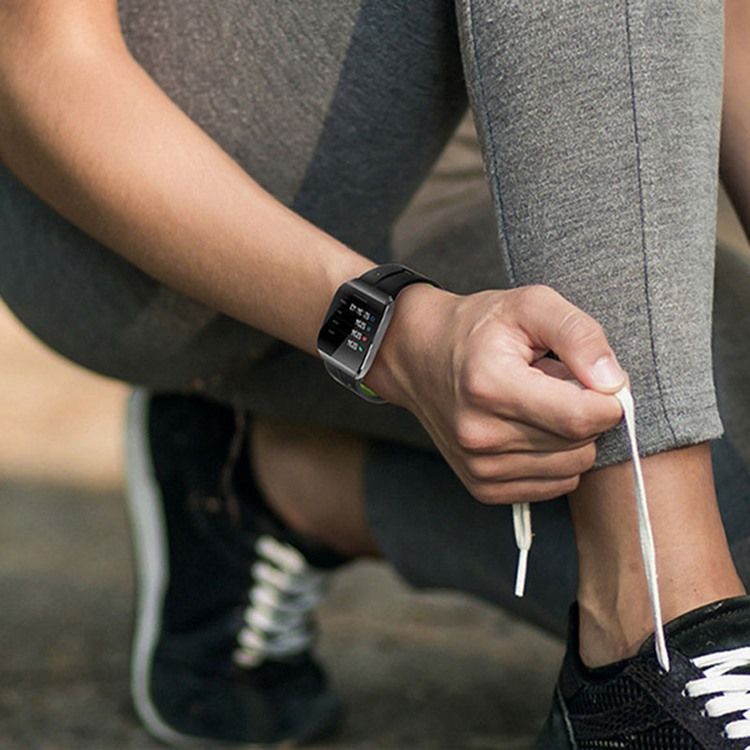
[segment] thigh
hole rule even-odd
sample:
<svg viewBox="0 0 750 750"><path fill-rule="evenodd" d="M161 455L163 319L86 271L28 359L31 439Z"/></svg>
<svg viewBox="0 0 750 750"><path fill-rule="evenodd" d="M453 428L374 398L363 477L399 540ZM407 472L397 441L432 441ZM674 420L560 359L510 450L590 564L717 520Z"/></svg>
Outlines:
<svg viewBox="0 0 750 750"><path fill-rule="evenodd" d="M385 253L390 227L441 151L467 105L453 0L234 0L220 3L204 0L121 0L121 21L132 53L167 93L273 195L322 228L364 254Z"/></svg>
<svg viewBox="0 0 750 750"><path fill-rule="evenodd" d="M523 598L514 597L514 584L518 553L514 539L511 506L484 506L473 498L439 454L379 441L369 445L365 461L364 481L366 514L371 530L384 557L409 584L418 588L456 590L476 596L558 635L564 635L568 609L576 594L577 570L574 538L565 498L535 504L533 514L534 543L530 554L526 592Z"/></svg>
<svg viewBox="0 0 750 750"><path fill-rule="evenodd" d="M122 0L119 11L127 44L135 57L166 93L267 189L281 201L355 249L379 260L388 257L390 227L426 174L467 107L452 1L426 0L383 3L379 0L257 2L238 0L216 3L205 0ZM0 294L21 320L44 341L71 359L108 375L157 388L194 388L242 396L240 381L260 358L277 355L285 347L262 333L222 316L158 284L60 218L0 166Z"/></svg>

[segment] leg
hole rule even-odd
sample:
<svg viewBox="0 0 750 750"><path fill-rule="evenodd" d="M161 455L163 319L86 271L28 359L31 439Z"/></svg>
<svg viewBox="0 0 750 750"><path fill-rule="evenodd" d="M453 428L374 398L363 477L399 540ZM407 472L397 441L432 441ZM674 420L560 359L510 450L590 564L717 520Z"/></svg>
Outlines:
<svg viewBox="0 0 750 750"><path fill-rule="evenodd" d="M256 179L295 211L361 252L381 261L389 257L389 228L426 175L467 106L452 4L439 0L405 4L357 0L314 9L294 3L236 4L230 8L165 0L120 2L124 34L133 54L168 94ZM76 230L36 199L5 170L0 167L0 213L2 217L0 295L26 325L53 348L90 369L154 389L196 391L265 415L309 416L309 420L349 427L361 420L386 437L389 417L412 424L416 440L425 440L415 421L386 408L374 414L332 382L317 359L301 354L262 333L237 323L164 288ZM292 88L303 96L289 96Z"/></svg>
<svg viewBox="0 0 750 750"><path fill-rule="evenodd" d="M650 627L642 620L649 607L639 574L629 469L615 466L629 457L620 432L614 431L601 440L598 467L569 498L579 555L579 607L573 610L567 655L540 747L725 747L726 737L750 737L735 708L718 704L740 698L736 682L739 664L728 660L748 644L749 600L736 574L717 512L707 441L721 432L712 381L710 323L720 108L722 3L679 4L626 0L620 3L502 3L465 0L461 22L472 103L479 121L501 238L514 283L546 282L601 321L633 385L648 479L658 560L664 572L658 581L670 627L672 670L663 651L658 665L650 648L639 648ZM696 721L688 730L684 721L688 714ZM728 675L712 683L712 674Z"/></svg>
<svg viewBox="0 0 750 750"><path fill-rule="evenodd" d="M603 664L633 655L653 629L639 542L637 520L632 497L632 473L625 463L594 471L584 479L579 490L570 497L570 509L576 535L580 583L577 596L580 612L581 657L590 665ZM651 503L651 516L656 546L663 614L667 621L710 602L746 593L731 557L716 498L709 445L702 444L656 454L644 459L643 468Z"/></svg>
<svg viewBox="0 0 750 750"><path fill-rule="evenodd" d="M493 0L461 0L459 17L468 85L493 198L501 249L512 285L548 283L600 321L630 377L637 406L641 447L647 454L715 437L721 431L711 374L710 326L721 84L721 3L709 2L672 12L670 4L639 2L498 3ZM613 432L600 443L600 465L622 461L627 453L621 433Z"/></svg>
<svg viewBox="0 0 750 750"><path fill-rule="evenodd" d="M646 461L660 562L667 571L661 582L668 616L674 617L695 606L741 591L718 518L707 447L676 452L675 448L707 441L720 431L711 376L710 326L721 69L721 4L711 3L673 12L660 3L563 3L548 5L509 4L502 12L493 1L462 2L462 34L473 105L477 112L504 252L515 284L547 282L601 322L630 377L638 408L640 438L644 452L661 454ZM640 615L644 588L633 588L631 555L614 555L615 579L598 580L610 566L601 564L602 554L612 559L613 537L633 552L637 548L628 469L611 468L590 475L570 498L580 558L583 654L597 663L631 653L648 633ZM599 467L628 458L621 433L613 432L600 441ZM685 532L685 540L706 539L692 550L700 580L671 573L684 569L685 548L672 544L677 531ZM620 642L603 649L586 645L592 632L622 630ZM625 625L611 612L615 598L628 601L633 622ZM511 86L519 79L528 83L519 94ZM670 138L676 118L680 120L679 136ZM664 519L680 517L670 530ZM611 613L604 626L601 609ZM594 609L600 621L588 622Z"/></svg>
<svg viewBox="0 0 750 750"><path fill-rule="evenodd" d="M271 507L297 532L317 540L345 557L379 556L377 544L368 526L364 508L363 468L367 442L354 434L318 427L259 418L253 425L251 441L251 460L258 483Z"/></svg>
<svg viewBox="0 0 750 750"><path fill-rule="evenodd" d="M369 443L364 459L364 497L366 526L354 524L352 537L372 532L385 556L413 586L447 588L471 592L557 634L564 634L568 605L576 594L576 556L571 525L564 502L545 503L534 508L535 543L526 598L519 600L510 595L515 561L509 518L503 509L486 509L472 500L437 453L413 449L401 441ZM396 256L438 275L451 288L466 292L507 285L503 266L497 264L498 249L492 206L483 177L479 143L467 119L394 231ZM750 310L750 263L742 256L719 246L714 304L714 352L719 401L728 435L712 444L720 512L728 533L732 556L746 586L750 580L750 517L746 511L750 498L750 443L748 439L750 419L746 390ZM632 525L632 492L628 485L624 502L612 502L600 495L597 505L607 504L608 513L585 513L588 524L605 522L611 511L625 510L631 532L619 540L633 548L638 536ZM330 480L329 461L360 461L358 448L324 460L317 481L322 486ZM670 519L670 533L694 531L686 522L696 522L695 513L683 519L680 513ZM716 526L709 488L699 493L697 506L708 505L706 516ZM345 496L358 498L363 482L359 475L346 482ZM669 471L649 470L648 486L670 479ZM472 254L472 266L456 274L468 252ZM691 470L705 461L705 457L690 458ZM611 557L608 553L597 560L606 569ZM627 485L631 474L619 467ZM639 582L643 573L637 556ZM326 491L316 501L325 503ZM646 612L640 622L651 622ZM318 533L327 533L322 523Z"/></svg>
<svg viewBox="0 0 750 750"><path fill-rule="evenodd" d="M375 546L409 583L418 587L450 588L474 594L558 634L563 632L567 608L575 590L575 562L573 538L564 501L544 504L535 511L536 548L527 597L519 600L512 595L515 551L508 509L482 507L466 491L434 448L415 447L408 432L394 433L389 441L369 440L365 446L363 459L359 443L317 439L305 426L288 422L280 426L274 422L258 430L257 474L276 510L288 521L336 546L326 519L341 508L337 500L323 515L316 511L342 495L363 508L347 516L358 519L336 537L366 540L356 551L365 555ZM508 282L499 258L493 212L483 173L478 141L471 120L468 116L394 229L394 256L407 264L426 269L453 290L468 293L486 288L504 288ZM350 467L362 461L363 474L330 470L331 466ZM284 471L286 465L301 460L306 466L303 474ZM304 513L305 508L316 508L313 514Z"/></svg>

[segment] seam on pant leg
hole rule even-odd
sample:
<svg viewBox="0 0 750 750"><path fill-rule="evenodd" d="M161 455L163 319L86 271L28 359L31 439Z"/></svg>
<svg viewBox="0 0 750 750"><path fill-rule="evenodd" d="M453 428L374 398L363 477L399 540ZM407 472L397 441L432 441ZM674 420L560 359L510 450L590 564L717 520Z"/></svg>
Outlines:
<svg viewBox="0 0 750 750"><path fill-rule="evenodd" d="M491 190L499 221L499 234L502 240L506 258L506 263L510 286L514 287L518 285L516 272L510 248L510 244L506 228L506 215L503 201L496 147L496 140L491 118L487 110L485 89L480 70L477 46L474 31L474 6L472 0L466 0L466 26L473 59L474 74L479 90L478 107L483 123L488 156L491 164Z"/></svg>
<svg viewBox="0 0 750 750"><path fill-rule="evenodd" d="M646 242L645 215L645 205L641 159L640 137L635 90L631 28L630 0L625 0L625 24L632 114L638 186L641 238L641 245L643 261L644 287L650 345L655 377L663 414L673 439L677 444L677 436L667 411L659 369L655 344L652 307L649 289L649 273Z"/></svg>

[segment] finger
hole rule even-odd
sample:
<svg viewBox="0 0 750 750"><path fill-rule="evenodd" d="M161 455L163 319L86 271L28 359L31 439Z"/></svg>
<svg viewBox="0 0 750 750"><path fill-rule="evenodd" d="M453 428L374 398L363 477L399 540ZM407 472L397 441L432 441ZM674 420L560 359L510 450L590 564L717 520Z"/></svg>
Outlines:
<svg viewBox="0 0 750 750"><path fill-rule="evenodd" d="M596 436L592 436L582 440L575 440L531 425L507 418L499 418L493 414L477 412L468 419L468 424L459 437L459 445L466 454L486 454L495 455L503 453L526 452L547 452L566 451L590 444Z"/></svg>
<svg viewBox="0 0 750 750"><path fill-rule="evenodd" d="M533 363L533 367L552 377L562 380L568 380L575 381L575 377L570 370L567 365L560 361L549 357L543 357Z"/></svg>
<svg viewBox="0 0 750 750"><path fill-rule="evenodd" d="M519 315L518 323L529 337L535 347L551 350L568 366L575 377L586 387L606 393L614 393L625 385L625 374L620 367L603 330L597 321L547 286L528 287L518 307Z"/></svg>
<svg viewBox="0 0 750 750"><path fill-rule="evenodd" d="M616 426L622 418L622 408L617 398L583 387L576 383L551 377L534 368L519 365L516 373L506 371L505 386L506 390L500 403L496 407L498 416L510 418L573 440L584 440L600 434Z"/></svg>
<svg viewBox="0 0 750 750"><path fill-rule="evenodd" d="M465 462L468 475L476 482L491 482L531 479L560 479L582 474L590 470L594 464L596 457L596 448L592 442L582 447L567 451L541 453L537 452L494 455L483 454L470 456Z"/></svg>
<svg viewBox="0 0 750 750"><path fill-rule="evenodd" d="M559 498L573 491L579 486L580 476L575 476L562 479L535 479L519 480L510 482L477 484L469 482L466 486L472 496L482 504L493 505L510 504L524 502L537 502Z"/></svg>

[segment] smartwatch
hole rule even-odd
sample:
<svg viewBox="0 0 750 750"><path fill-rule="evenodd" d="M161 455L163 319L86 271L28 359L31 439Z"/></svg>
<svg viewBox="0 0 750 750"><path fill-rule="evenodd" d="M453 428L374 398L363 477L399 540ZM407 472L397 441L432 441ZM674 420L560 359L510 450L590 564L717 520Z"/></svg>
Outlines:
<svg viewBox="0 0 750 750"><path fill-rule="evenodd" d="M423 282L442 288L437 282L401 264L389 263L372 268L362 275L341 285L336 292L326 314L318 335L317 348L327 370L336 381L366 400L375 403L386 403L362 381L372 365L393 314L396 296L403 288L414 283Z"/></svg>

